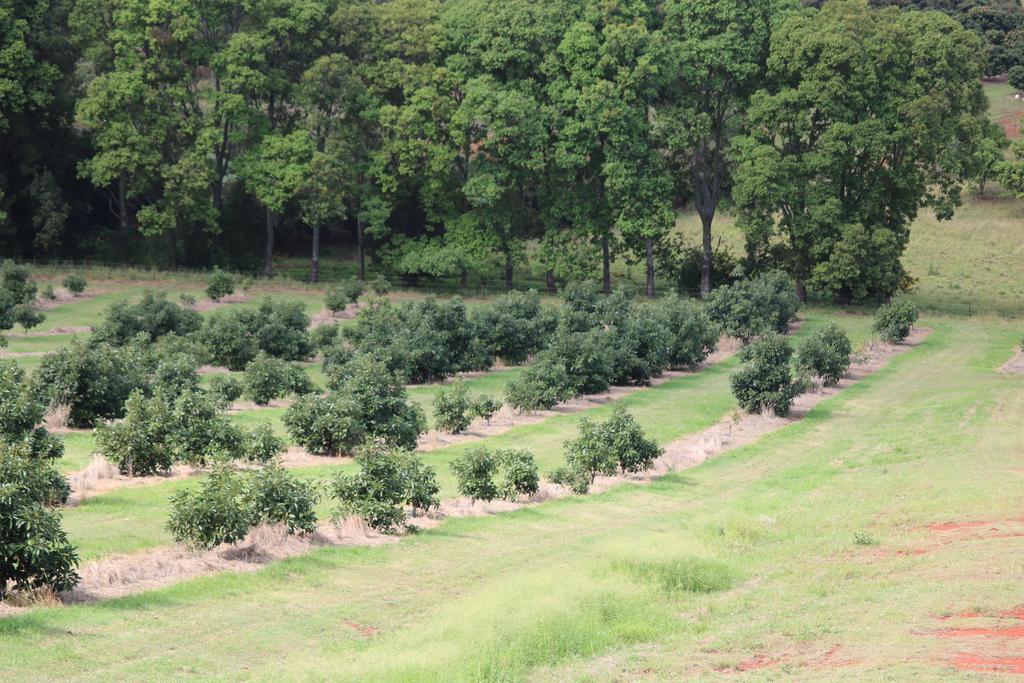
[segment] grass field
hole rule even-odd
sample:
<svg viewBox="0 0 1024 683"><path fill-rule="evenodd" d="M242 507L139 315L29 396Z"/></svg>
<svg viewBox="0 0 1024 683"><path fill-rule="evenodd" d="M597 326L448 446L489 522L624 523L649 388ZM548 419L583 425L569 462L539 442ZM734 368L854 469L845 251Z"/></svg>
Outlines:
<svg viewBox="0 0 1024 683"><path fill-rule="evenodd" d="M496 517L456 520L392 546L370 549L323 549L250 575L219 575L124 599L86 606L42 610L0 621L0 676L8 679L198 677L370 680L607 680L648 676L668 680L745 669L754 677L940 679L969 675L951 668L953 663L1013 656L1013 640L942 634L973 618L939 619L969 611L994 616L1020 603L1020 571L1024 550L1011 534L1024 502L1024 377L996 373L1017 342L1019 329L997 320L934 319L928 340L873 376L817 406L807 418L737 451L644 487L624 485L604 494L564 500ZM979 532L929 530L928 524L985 521Z"/></svg>

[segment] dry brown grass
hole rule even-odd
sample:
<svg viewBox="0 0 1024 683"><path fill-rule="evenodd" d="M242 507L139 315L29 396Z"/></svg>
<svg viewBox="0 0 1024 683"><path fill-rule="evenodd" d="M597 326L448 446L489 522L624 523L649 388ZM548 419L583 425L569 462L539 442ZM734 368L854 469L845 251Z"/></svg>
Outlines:
<svg viewBox="0 0 1024 683"><path fill-rule="evenodd" d="M1024 374L1024 348L1019 348L1009 360L1000 367L999 372L1006 374Z"/></svg>

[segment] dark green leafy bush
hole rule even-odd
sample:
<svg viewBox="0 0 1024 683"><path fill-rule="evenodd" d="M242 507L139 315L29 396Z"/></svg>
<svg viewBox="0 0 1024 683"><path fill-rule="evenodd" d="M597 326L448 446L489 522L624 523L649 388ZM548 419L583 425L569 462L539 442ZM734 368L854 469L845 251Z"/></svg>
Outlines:
<svg viewBox="0 0 1024 683"><path fill-rule="evenodd" d="M566 466L553 477L554 482L569 486L576 493L587 493L597 474L611 476L620 470L625 473L645 471L650 468L654 461L662 452L661 447L654 441L646 437L638 423L622 406L616 406L611 417L603 423L596 423L584 417L579 424L579 436L566 442Z"/></svg>
<svg viewBox="0 0 1024 683"><path fill-rule="evenodd" d="M509 406L517 410L527 412L550 409L558 403L573 397L575 393L565 366L549 352L542 352L531 365L527 367L515 378L506 385L505 398Z"/></svg>
<svg viewBox="0 0 1024 683"><path fill-rule="evenodd" d="M309 332L311 344L316 351L323 352L332 347L338 341L340 334L340 327L337 323L320 325Z"/></svg>
<svg viewBox="0 0 1024 683"><path fill-rule="evenodd" d="M350 363L351 375L338 389L339 393L350 397L356 410L356 417L363 426L367 438L379 441L396 449L414 450L419 436L426 430L426 418L419 406L409 401L405 387L378 361L370 357L362 356Z"/></svg>
<svg viewBox="0 0 1024 683"><path fill-rule="evenodd" d="M528 293L512 291L499 297L492 303L477 311L473 318L478 334L491 355L499 358L508 365L520 365L546 346L557 324L557 313L543 306L538 293L532 290Z"/></svg>
<svg viewBox="0 0 1024 683"><path fill-rule="evenodd" d="M242 495L244 507L249 514L251 525L265 524L285 526L289 533L311 533L315 531L317 523L315 507L319 497L315 487L309 483L298 479L276 463L272 462L259 470L247 475Z"/></svg>
<svg viewBox="0 0 1024 683"><path fill-rule="evenodd" d="M198 360L192 355L185 353L178 353L174 354L164 354L156 362L152 384L154 389L159 389L170 395L193 392L199 390Z"/></svg>
<svg viewBox="0 0 1024 683"><path fill-rule="evenodd" d="M52 284L47 283L42 286L40 290L39 295L43 298L51 301L56 299L56 295L53 288Z"/></svg>
<svg viewBox="0 0 1024 683"><path fill-rule="evenodd" d="M232 307L216 311L208 317L198 335L198 339L208 348L214 363L235 370L242 370L261 350L271 356L288 360L306 360L312 353L313 349L307 330L310 321L300 302L276 301L267 297L256 307Z"/></svg>
<svg viewBox="0 0 1024 683"><path fill-rule="evenodd" d="M219 466L198 486L183 489L170 497L171 510L167 527L176 541L195 549L208 549L224 543L235 543L245 538L253 523L253 514L246 504L246 480L227 466Z"/></svg>
<svg viewBox="0 0 1024 683"><path fill-rule="evenodd" d="M880 306L875 313L873 329L881 339L890 343L900 343L906 339L918 318L919 314L918 307L907 299Z"/></svg>
<svg viewBox="0 0 1024 683"><path fill-rule="evenodd" d="M803 371L821 377L825 385L835 385L850 366L851 343L845 331L838 324L832 323L805 338L798 346L796 353L796 366Z"/></svg>
<svg viewBox="0 0 1024 683"><path fill-rule="evenodd" d="M84 277L76 274L70 274L63 279L62 286L74 295L77 296L85 291L87 283Z"/></svg>
<svg viewBox="0 0 1024 683"><path fill-rule="evenodd" d="M560 390L560 396L569 397L581 394L595 394L608 390L615 368L616 352L611 336L606 330L594 328L583 332L571 332L560 330L553 339L550 348L546 353L550 353L554 361L563 366L568 378L568 386Z"/></svg>
<svg viewBox="0 0 1024 683"><path fill-rule="evenodd" d="M489 423L491 419L502 407L502 402L485 394L482 394L471 400L470 412L473 416L482 418Z"/></svg>
<svg viewBox="0 0 1024 683"><path fill-rule="evenodd" d="M607 323L608 328L604 336L611 351L612 365L609 380L611 384L646 384L654 377L661 374L669 364L670 349L674 339L655 308L651 304L634 308L613 322Z"/></svg>
<svg viewBox="0 0 1024 683"><path fill-rule="evenodd" d="M804 388L801 382L794 380L790 367L792 351L787 338L775 332L769 332L750 345L741 349L739 356L742 366L730 379L733 393L742 408L750 412L769 410L780 416L786 415L793 400Z"/></svg>
<svg viewBox="0 0 1024 683"><path fill-rule="evenodd" d="M298 398L285 412L283 421L294 442L306 449L311 453L332 456L342 453L348 453L366 440L367 436L358 408L350 396L335 392L324 397L309 395Z"/></svg>
<svg viewBox="0 0 1024 683"><path fill-rule="evenodd" d="M325 302L326 306L331 312L336 314L342 311L350 304L355 304L363 293L364 289L363 283L359 280L354 278L350 278L342 281L327 291L325 297Z"/></svg>
<svg viewBox="0 0 1024 683"><path fill-rule="evenodd" d="M284 440L277 436L269 422L263 422L246 435L245 458L251 462L265 463L270 462L284 451L286 447Z"/></svg>
<svg viewBox="0 0 1024 683"><path fill-rule="evenodd" d="M224 413L217 401L204 392L182 393L173 399L171 414L172 428L169 441L175 461L197 466L203 466L216 461L239 459L245 456L245 435ZM167 400L158 393L152 400L156 401Z"/></svg>
<svg viewBox="0 0 1024 683"><path fill-rule="evenodd" d="M459 455L451 462L450 467L456 479L458 492L474 501L479 500L490 501L497 497L499 492L494 480L499 464L498 460L492 452L485 447L479 446L465 451Z"/></svg>
<svg viewBox="0 0 1024 683"><path fill-rule="evenodd" d="M122 300L111 304L105 311L104 320L94 331L93 340L100 342L106 342L114 346L124 346L142 334L147 340L152 341L171 333L181 336L191 334L200 328L202 320L199 313L168 300L165 293L145 292L140 300L133 304Z"/></svg>
<svg viewBox="0 0 1024 683"><path fill-rule="evenodd" d="M668 365L674 369L691 369L697 367L716 349L720 334L718 328L711 320L702 303L673 296L668 298L659 305L658 311L669 334Z"/></svg>
<svg viewBox="0 0 1024 683"><path fill-rule="evenodd" d="M533 454L528 451L519 449L497 451L495 455L499 462L501 471L498 489L498 495L505 500L513 501L522 496L530 496L536 494L539 489L539 472Z"/></svg>
<svg viewBox="0 0 1024 683"><path fill-rule="evenodd" d="M37 325L44 320L44 316L33 309L37 288L36 284L30 279L30 272L26 267L18 266L8 259L0 268L0 332L13 328L15 324L20 324L27 329ZM0 336L0 347L6 344L4 338Z"/></svg>
<svg viewBox="0 0 1024 683"><path fill-rule="evenodd" d="M455 434L464 432L470 425L472 418L472 406L468 388L460 377L447 389L440 390L436 395L433 402L433 409L436 427L440 431Z"/></svg>
<svg viewBox="0 0 1024 683"><path fill-rule="evenodd" d="M244 391L242 383L236 378L226 373L220 373L212 376L209 381L208 390L211 396L222 406L227 406L240 398Z"/></svg>
<svg viewBox="0 0 1024 683"><path fill-rule="evenodd" d="M403 460L401 467L405 483L404 501L411 507L413 515L427 512L431 509L439 506L440 502L438 496L440 488L437 482L435 470L424 463L414 452L405 451L400 453Z"/></svg>
<svg viewBox="0 0 1024 683"><path fill-rule="evenodd" d="M799 301L796 296L794 283L787 275L777 272L771 272L715 289L706 299L707 312L723 333L740 339L745 343L756 337L772 331L785 333L799 308Z"/></svg>
<svg viewBox="0 0 1024 683"><path fill-rule="evenodd" d="M391 284L384 275L380 275L371 282L371 287L376 295L381 296L385 296L393 290Z"/></svg>
<svg viewBox="0 0 1024 683"><path fill-rule="evenodd" d="M335 517L357 516L372 528L391 534L406 525L406 506L416 503L419 509L436 505L436 483L430 469L421 463L414 454L390 450L380 445L375 445L356 454L359 471L353 475L339 474L331 484L332 493L338 504L335 513ZM417 482L417 486L410 486L410 481Z"/></svg>
<svg viewBox="0 0 1024 683"><path fill-rule="evenodd" d="M244 395L258 405L267 405L272 399L281 398L290 392L293 380L291 368L287 362L277 358L272 357L261 351L255 358L246 365L243 379Z"/></svg>
<svg viewBox="0 0 1024 683"><path fill-rule="evenodd" d="M171 445L173 422L170 408L161 400L147 399L139 392L134 392L126 402L124 421L100 425L96 432L97 451L127 476L145 476L169 471L174 461L174 454Z"/></svg>
<svg viewBox="0 0 1024 683"><path fill-rule="evenodd" d="M214 301L218 301L222 298L233 294L235 290L235 283L234 278L231 274L221 270L219 267L215 267L206 277L206 293L209 298Z"/></svg>

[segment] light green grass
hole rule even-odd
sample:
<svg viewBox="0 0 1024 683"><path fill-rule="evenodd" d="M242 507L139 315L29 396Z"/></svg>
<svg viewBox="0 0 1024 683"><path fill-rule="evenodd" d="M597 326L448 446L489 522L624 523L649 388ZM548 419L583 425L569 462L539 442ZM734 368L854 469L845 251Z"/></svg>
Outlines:
<svg viewBox="0 0 1024 683"><path fill-rule="evenodd" d="M759 655L779 656L774 666L751 673L752 678L938 680L958 678L945 664L954 651L979 647L928 635L944 625L933 617L975 608L1001 611L1020 602L1019 575L1024 549L1016 540L995 538L942 545L931 554L877 557L853 542L855 533L866 530L888 551L928 544L922 524L953 519L1003 519L1020 515L1024 497L1020 467L1024 465L1024 379L993 372L1010 354L1017 330L997 322L928 320L937 329L929 340L861 383L818 405L807 418L757 442L646 487L624 485L602 495L558 501L507 515L446 521L440 528L383 548L330 548L271 566L254 575L223 574L108 603L46 610L0 622L0 677L11 679L255 678L411 681L681 679L707 677ZM853 663L839 670L822 665L826 653L835 648Z"/></svg>

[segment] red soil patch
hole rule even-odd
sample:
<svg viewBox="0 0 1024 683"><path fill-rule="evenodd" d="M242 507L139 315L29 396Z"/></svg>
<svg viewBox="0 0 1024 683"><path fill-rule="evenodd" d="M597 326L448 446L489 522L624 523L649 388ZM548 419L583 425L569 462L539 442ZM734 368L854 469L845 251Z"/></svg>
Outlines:
<svg viewBox="0 0 1024 683"><path fill-rule="evenodd" d="M964 522L946 522L929 524L926 528L931 531L951 531L970 528L974 528L986 526L992 524L992 522L984 521L968 521Z"/></svg>
<svg viewBox="0 0 1024 683"><path fill-rule="evenodd" d="M740 663L736 668L737 671L748 671L769 668L775 665L778 661L768 656L759 654L752 658Z"/></svg>
<svg viewBox="0 0 1024 683"><path fill-rule="evenodd" d="M1010 639L1024 638L1024 625L1019 626L1005 627L983 627L961 628L948 629L934 632L935 636L955 638L981 636L979 637Z"/></svg>
<svg viewBox="0 0 1024 683"><path fill-rule="evenodd" d="M358 632L365 637L370 637L381 631L378 628L366 625L350 620L345 620L344 624L350 628Z"/></svg>
<svg viewBox="0 0 1024 683"><path fill-rule="evenodd" d="M955 668L961 670L986 672L1001 673L1024 674L1024 657L1002 657L980 656L968 653L956 654L950 664Z"/></svg>

